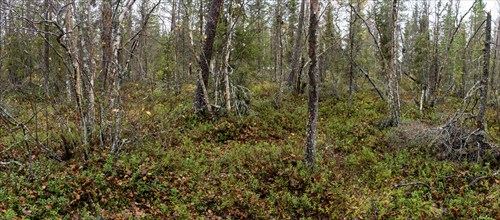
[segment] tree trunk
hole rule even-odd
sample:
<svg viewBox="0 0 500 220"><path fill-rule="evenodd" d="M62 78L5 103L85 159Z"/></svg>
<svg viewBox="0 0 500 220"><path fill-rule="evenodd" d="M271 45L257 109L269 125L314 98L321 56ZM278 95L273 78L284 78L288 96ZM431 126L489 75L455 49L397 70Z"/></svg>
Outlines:
<svg viewBox="0 0 500 220"><path fill-rule="evenodd" d="M282 42L282 30L281 26L282 22L281 7L281 1L283 0L277 0L276 11L275 10L276 22L275 33L274 37L275 49L275 74L276 82L278 86L278 93L276 99L276 105L278 109L281 108L282 96L282 74L282 65L283 61L282 56L283 51Z"/></svg>
<svg viewBox="0 0 500 220"><path fill-rule="evenodd" d="M201 77L198 78L195 94L194 107L197 112L204 114L209 110L209 104L204 97L208 97L208 94L204 94L203 87L207 88L209 78L210 70L210 62L212 57L214 40L215 40L216 30L220 15L223 5L224 0L212 0L210 7L209 14L207 21L204 38L206 38L204 42L203 49L199 59L201 72Z"/></svg>
<svg viewBox="0 0 500 220"><path fill-rule="evenodd" d="M492 65L493 65L491 69L490 85L492 94L493 96L495 93L496 87L497 87L495 83L495 77L497 74L497 68L498 62L497 64L498 54L500 51L500 19L497 21L499 21L497 25L497 30L495 36L495 42L493 52L493 56L494 54Z"/></svg>
<svg viewBox="0 0 500 220"><path fill-rule="evenodd" d="M301 0L300 12L299 17L298 23L298 27L295 34L295 42L294 50L292 56L290 72L286 84L288 88L288 89L292 89L293 84L296 80L296 76L298 69L298 64L299 60L302 50L301 40L303 27L304 23L305 5L305 0Z"/></svg>
<svg viewBox="0 0 500 220"><path fill-rule="evenodd" d="M496 37L494 51L493 66L491 71L490 82L490 91L491 95L490 95L494 100L495 98L495 107L497 114L497 120L500 121L500 110L498 98L498 86L496 82L498 80L495 78L499 76L498 71L496 67L498 64L498 54L500 51L500 19L497 25L497 26L497 28Z"/></svg>
<svg viewBox="0 0 500 220"><path fill-rule="evenodd" d="M102 88L102 92L105 93L107 85L109 66L111 61L112 51L111 39L112 25L112 5L111 7L112 1L110 0L102 0L101 19L101 34L102 56L101 73L103 78L102 81L103 83Z"/></svg>
<svg viewBox="0 0 500 220"><path fill-rule="evenodd" d="M75 14L75 3L69 0L68 0L67 4L68 4L66 16L66 31L68 43L68 50L67 52L72 64L72 70L67 72L73 72L75 79L74 81L75 99L78 111L80 115L82 136L82 142L85 146L87 143L87 128L85 120L85 116L83 110L83 101L82 78L82 73L81 62L78 58L78 41L76 32L73 28L73 21Z"/></svg>
<svg viewBox="0 0 500 220"><path fill-rule="evenodd" d="M87 102L87 112L86 119L88 130L88 136L92 137L94 133L95 115L96 115L95 106L95 88L96 66L95 52L94 41L94 33L92 19L92 5L90 1L84 1L84 18L86 21L82 22L82 29L81 33L82 41L82 46L84 53L84 68L87 75L87 80L84 80L87 90L86 96ZM84 33L83 28L86 28Z"/></svg>
<svg viewBox="0 0 500 220"><path fill-rule="evenodd" d="M112 139L111 153L116 153L119 149L119 138L121 127L120 119L121 107L120 98L121 86L121 82L124 77L124 69L122 65L123 61L121 58L122 45L121 44L122 38L122 34L123 30L121 25L125 20L132 6L135 2L135 0L127 0L121 7L118 5L115 7L120 10L116 21L113 22L111 40L112 38L112 49L111 76L112 85L111 98L111 110L114 115L114 133ZM120 4L118 1L117 4Z"/></svg>
<svg viewBox="0 0 500 220"><path fill-rule="evenodd" d="M148 29L147 22L146 20L148 15L147 14L146 8L148 7L149 2L150 1L146 0L142 2L141 9L141 23L144 24L141 31L141 53L142 59L143 65L142 63L143 68L142 75L144 75L140 78L143 78L148 75L149 66L148 57L148 50L147 46L148 42Z"/></svg>
<svg viewBox="0 0 500 220"><path fill-rule="evenodd" d="M172 2L171 21L171 29L170 31L172 36L173 56L173 62L174 60L172 71L173 79L170 77L167 83L168 88L170 84L173 84L174 92L176 95L180 94L180 84L178 74L178 66L177 68L178 62L178 47L177 45L179 41L178 38L178 33L179 33L177 25L177 15L179 8L178 10L177 4L178 6L177 0L173 0Z"/></svg>
<svg viewBox="0 0 500 220"><path fill-rule="evenodd" d="M257 25L257 33L259 33L257 37L257 40L260 42L264 42L263 27L262 14L262 0L256 0L256 5L257 11L256 13L257 21L256 27ZM264 56L262 55L257 57L257 76L261 76L264 63ZM265 54L265 52L263 50L261 54ZM262 48L264 47L259 47Z"/></svg>
<svg viewBox="0 0 500 220"><path fill-rule="evenodd" d="M398 90L397 67L397 26L398 0L393 0L392 4L391 23L391 35L390 62L388 70L389 86L388 104L390 113L389 124L394 126L398 126L399 122L399 95Z"/></svg>
<svg viewBox="0 0 500 220"><path fill-rule="evenodd" d="M484 53L483 68L483 73L480 85L481 85L480 96L480 103L478 112L476 120L478 126L481 130L485 130L484 119L486 108L487 103L488 81L489 67L490 59L490 55L491 33L491 14L487 12L487 17L485 31Z"/></svg>
<svg viewBox="0 0 500 220"><path fill-rule="evenodd" d="M44 90L46 97L50 97L49 90L50 85L49 87L50 67L50 46L49 42L50 36L50 26L48 23L44 25L44 31L46 32L44 36L45 40L44 47L44 64L45 68L44 79ZM45 0L44 5L45 11L46 9L45 15L45 19L47 20L51 20L51 9L49 0Z"/></svg>
<svg viewBox="0 0 500 220"><path fill-rule="evenodd" d="M318 69L317 38L317 31L319 24L319 0L311 0L310 5L310 13L309 36L309 57L311 61L311 64L308 75L309 75L309 89L308 112L308 122L306 132L305 157L304 161L306 165L310 168L314 168L315 162L316 140L317 133L318 113Z"/></svg>
<svg viewBox="0 0 500 220"><path fill-rule="evenodd" d="M5 31L4 29L6 25L7 27L7 21L6 23L4 13L4 8L3 4L0 4L0 24L3 24L1 25L0 26L0 42L4 42L4 37L6 29ZM3 59L0 59L0 77L4 78L3 65ZM1 89L3 90L0 90L0 103L2 102L5 91L5 89ZM2 57L3 56L4 46L3 44L0 44L0 57ZM45 95L47 95L47 92L46 93ZM47 87L46 90L47 91Z"/></svg>
<svg viewBox="0 0 500 220"><path fill-rule="evenodd" d="M465 48L462 55L462 65L461 80L461 84L459 93L459 97L464 98L466 95L466 89L467 85L466 81L468 68L468 53L467 48Z"/></svg>
<svg viewBox="0 0 500 220"><path fill-rule="evenodd" d="M349 101L350 105L352 102L352 98L354 91L354 78L356 66L355 65L355 58L357 51L356 52L357 43L355 39L356 35L356 30L355 30L357 23L358 16L355 15L354 11L354 7L351 7L350 10L349 34ZM356 3L356 10L358 10L359 6L359 0L357 0Z"/></svg>
<svg viewBox="0 0 500 220"><path fill-rule="evenodd" d="M275 14L276 18L276 29L274 35L275 50L274 65L274 75L276 79L276 83L278 84L278 93L276 97L276 106L278 109L281 108L281 104L283 97L283 70L283 42L281 34L281 25L283 21L281 10L281 6L282 0L277 0L276 5L276 10Z"/></svg>
<svg viewBox="0 0 500 220"><path fill-rule="evenodd" d="M229 63L231 53L233 30L234 25L233 22L232 15L232 0L231 0L229 4L229 7L227 17L227 26L228 30L225 50L223 67L224 81L224 86L225 90L224 94L225 98L225 106L227 111L229 112L232 110L231 107L231 103L230 82L229 75L231 67Z"/></svg>
<svg viewBox="0 0 500 220"><path fill-rule="evenodd" d="M429 74L430 74L429 79L429 83L427 84L428 92L427 104L431 107L433 107L435 103L437 96L439 88L441 75L440 68L440 53L439 48L440 38L439 40L440 32L440 25L435 25L434 30L434 35L432 51L432 57L430 69ZM441 13L438 11L436 11L435 16L435 24L439 24L440 22ZM431 49L429 46L429 50Z"/></svg>

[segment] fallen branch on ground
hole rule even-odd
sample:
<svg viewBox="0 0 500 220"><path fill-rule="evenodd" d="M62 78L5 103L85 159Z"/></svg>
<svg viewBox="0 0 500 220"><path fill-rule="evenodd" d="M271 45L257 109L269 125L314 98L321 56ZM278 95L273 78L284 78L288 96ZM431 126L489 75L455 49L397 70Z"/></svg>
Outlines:
<svg viewBox="0 0 500 220"><path fill-rule="evenodd" d="M417 186L419 185L427 187L430 191L432 188L429 184L422 182L413 182L409 183L397 184L393 185L393 189L407 186Z"/></svg>
<svg viewBox="0 0 500 220"><path fill-rule="evenodd" d="M24 166L23 164L17 161L13 161L15 160L11 161L0 161L0 165L4 165L15 164L22 167Z"/></svg>
<svg viewBox="0 0 500 220"><path fill-rule="evenodd" d="M493 178L499 175L500 174L500 170L495 171L492 175L487 175L479 177L473 180L469 185L469 186L473 186L479 182L480 181L484 179L488 179Z"/></svg>

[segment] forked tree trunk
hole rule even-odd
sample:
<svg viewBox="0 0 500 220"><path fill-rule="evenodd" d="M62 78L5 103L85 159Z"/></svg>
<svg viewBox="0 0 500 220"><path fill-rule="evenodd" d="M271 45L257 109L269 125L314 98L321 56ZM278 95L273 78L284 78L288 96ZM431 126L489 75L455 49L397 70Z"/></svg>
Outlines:
<svg viewBox="0 0 500 220"><path fill-rule="evenodd" d="M208 16L204 37L205 39L202 52L199 59L200 63L201 75L198 79L195 94L194 107L197 112L204 114L209 110L209 104L207 98L209 94L206 94L206 90L208 83L210 71L210 62L212 57L214 40L215 40L216 30L223 4L224 0L212 0L209 11L209 18Z"/></svg>
<svg viewBox="0 0 500 220"><path fill-rule="evenodd" d="M311 64L308 75L309 75L309 89L308 112L308 122L306 132L305 157L304 161L306 165L310 168L314 168L315 163L316 141L317 135L318 113L318 65L317 42L317 31L319 24L319 0L311 0L310 5L310 13L309 36L309 57L311 61Z"/></svg>

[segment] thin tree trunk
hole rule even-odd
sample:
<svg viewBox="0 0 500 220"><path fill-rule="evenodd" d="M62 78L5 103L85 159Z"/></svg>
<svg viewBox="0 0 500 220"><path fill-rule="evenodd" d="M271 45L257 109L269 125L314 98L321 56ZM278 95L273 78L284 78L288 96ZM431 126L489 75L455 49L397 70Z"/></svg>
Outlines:
<svg viewBox="0 0 500 220"><path fill-rule="evenodd" d="M112 50L113 50L111 41L112 31L112 0L102 0L101 7L101 38L102 52L101 75L101 85L100 90L102 98L100 103L99 126L99 135L101 147L104 147L107 141L108 132L109 124L107 117L106 105L108 105L109 98L108 85L109 75L109 71L112 55Z"/></svg>
<svg viewBox="0 0 500 220"><path fill-rule="evenodd" d="M225 50L223 67L224 81L225 93L224 91L225 99L225 106L227 111L229 112L232 110L231 107L231 103L230 82L229 75L231 67L229 63L231 53L233 30L234 25L233 23L231 6L232 8L232 0L231 0L228 7L229 7L228 12L227 19L227 26L228 30L226 42L226 46Z"/></svg>
<svg viewBox="0 0 500 220"><path fill-rule="evenodd" d="M462 68L461 79L461 83L459 95L462 98L464 98L466 94L466 86L467 88L466 81L468 68L467 59L468 52L466 47L462 55Z"/></svg>
<svg viewBox="0 0 500 220"><path fill-rule="evenodd" d="M441 78L439 54L439 48L440 38L439 40L440 26L435 24L434 31L433 50L432 55L431 68L429 72L430 76L429 82L427 86L428 90L428 97L427 101L429 106L433 107L436 99L439 88ZM441 17L441 13L438 11L436 11L435 16L435 23L439 25L439 18Z"/></svg>
<svg viewBox="0 0 500 220"><path fill-rule="evenodd" d="M4 42L4 37L6 30L4 30L7 25L7 22L5 21L4 10L4 5L2 4L0 4L0 24L4 24L2 25L0 25L0 42ZM4 60L0 59L0 76L2 77L4 76L3 67L3 61ZM2 102L5 91L5 89L1 89L3 90L0 90L0 103ZM4 46L3 44L0 44L0 57L3 56L3 52ZM47 96L47 91L46 94Z"/></svg>
<svg viewBox="0 0 500 220"><path fill-rule="evenodd" d="M299 69L297 75L298 73L296 84L296 90L297 94L303 94L304 92L304 87L302 83L302 78L305 65L305 61L306 63L304 56L301 56L300 64Z"/></svg>
<svg viewBox="0 0 500 220"><path fill-rule="evenodd" d="M114 131L112 141L111 149L111 153L115 153L119 151L120 146L119 139L121 127L120 119L121 107L120 98L121 86L121 82L124 77L124 69L122 65L122 61L120 52L122 51L121 45L122 37L122 27L118 24L123 24L132 6L135 2L135 0L128 0L121 7L119 5L115 8L121 8L117 18L115 25L112 26L112 47L111 78L112 83L111 98L111 110L114 115ZM116 2L119 4L120 2Z"/></svg>
<svg viewBox="0 0 500 220"><path fill-rule="evenodd" d="M305 5L305 0L301 0L300 12L299 17L298 23L298 27L295 34L295 43L294 50L292 56L291 64L290 73L287 80L286 85L291 90L293 85L296 80L296 76L298 69L298 64L299 60L302 50L301 40L303 27L304 23Z"/></svg>
<svg viewBox="0 0 500 220"><path fill-rule="evenodd" d="M179 93L180 95L180 84L178 74L178 69L177 65L178 61L178 48L177 44L179 43L178 36L177 18L178 8L177 4L178 6L177 0L173 0L172 2L171 23L171 30L173 46L173 62L174 60L173 68L172 73L173 71L173 79L169 79L168 85L170 85L172 80L173 82L174 94L178 95Z"/></svg>
<svg viewBox="0 0 500 220"><path fill-rule="evenodd" d="M66 74L65 84L66 92L66 98L68 103L70 103L72 100L72 93L71 88L72 76L71 71L67 71Z"/></svg>
<svg viewBox="0 0 500 220"><path fill-rule="evenodd" d="M495 75L497 75L497 65L498 53L500 52L499 47L500 49L500 19L497 25L497 30L495 36L496 39L495 40L493 55L494 55L492 64L493 64L491 72L490 83L491 88L490 88L493 95L496 88L495 83Z"/></svg>
<svg viewBox="0 0 500 220"><path fill-rule="evenodd" d="M141 23L143 24L142 29L140 34L141 42L141 54L143 65L142 77L141 78L148 75L149 64L148 61L148 51L147 47L148 39L147 37L148 33L148 27L146 22L145 21L147 18L147 13L146 9L148 6L149 1L148 0L144 0L141 5Z"/></svg>
<svg viewBox="0 0 500 220"><path fill-rule="evenodd" d="M354 12L354 8L351 8L350 12L349 33L349 101L350 105L352 102L352 98L354 90L354 72L356 67L355 66L355 44L356 46L355 38L355 27L358 16L356 16ZM356 2L356 7L359 7L359 1Z"/></svg>
<svg viewBox="0 0 500 220"><path fill-rule="evenodd" d="M306 132L305 157L304 161L306 165L310 168L314 168L315 163L316 143L318 116L318 65L317 42L317 31L319 24L319 0L311 0L310 5L310 13L309 36L309 57L311 61L311 65L309 71L309 89L308 112L308 122Z"/></svg>
<svg viewBox="0 0 500 220"><path fill-rule="evenodd" d="M68 4L66 16L66 31L68 43L68 55L71 60L72 64L72 71L68 71L69 73L73 72L75 79L74 81L75 99L77 106L78 111L80 115L82 136L82 141L85 146L87 143L87 129L85 121L85 116L83 110L83 97L82 82L81 63L78 59L78 41L76 32L73 28L73 19L75 15L75 3L68 0Z"/></svg>
<svg viewBox="0 0 500 220"><path fill-rule="evenodd" d="M393 0L392 4L391 23L391 37L390 62L388 70L389 76L388 75L389 81L389 91L388 104L390 112L390 124L394 126L398 126L399 122L399 100L398 102L399 96L398 92L397 65L397 50L396 52L397 44L397 24L398 4L398 0Z"/></svg>
<svg viewBox="0 0 500 220"><path fill-rule="evenodd" d="M102 90L103 94L107 89L107 82L108 78L109 66L111 61L112 51L113 50L111 41L112 29L112 0L102 0L101 18L102 22L101 31L102 58L101 71L102 77L103 77L102 81L103 83Z"/></svg>
<svg viewBox="0 0 500 220"><path fill-rule="evenodd" d="M92 5L90 1L84 1L86 13L85 11L84 13L86 21L82 23L83 27L85 27L86 31L84 34L82 30L82 48L84 48L84 57L86 57L84 66L85 66L86 71L88 79L85 81L87 86L87 117L86 119L89 132L89 137L92 137L94 133L95 116L96 114L95 105L95 87L96 67L94 41L94 32L92 26Z"/></svg>
<svg viewBox="0 0 500 220"><path fill-rule="evenodd" d="M276 27L274 39L275 43L275 76L278 87L278 93L276 99L276 105L278 109L281 108L282 96L282 81L283 76L282 69L282 65L283 61L282 56L282 35L281 25L282 21L281 8L281 0L277 0L276 10L275 14L276 18Z"/></svg>
<svg viewBox="0 0 500 220"><path fill-rule="evenodd" d="M197 82L197 87L195 92L195 96L194 107L196 111L203 114L207 113L209 103L205 100L204 96L209 96L206 94L204 95L203 87L207 88L210 72L210 67L209 67L212 56L217 24L218 23L224 0L212 0L210 7L209 15L206 26L204 39L206 37L203 47L203 51L200 55L200 63L201 75Z"/></svg>
<svg viewBox="0 0 500 220"><path fill-rule="evenodd" d="M497 115L497 118L500 122L500 110L498 98L498 86L496 82L497 81L496 77L498 77L499 73L496 67L498 62L498 53L500 52L499 47L500 49L500 18L497 26L496 37L496 38L494 50L493 67L492 68L490 80L490 89L491 96L495 101L495 107Z"/></svg>
<svg viewBox="0 0 500 220"><path fill-rule="evenodd" d="M257 13L256 18L257 16L257 32L258 34L257 38L259 41L260 42L264 42L263 31L263 23L261 18L262 16L262 0L256 0ZM261 76L264 62L264 56L262 56L266 53L263 51L261 51L261 56L258 56L257 61L257 76Z"/></svg>
<svg viewBox="0 0 500 220"><path fill-rule="evenodd" d="M476 120L478 126L481 130L485 129L484 121L484 117L486 110L487 101L488 83L489 66L490 60L490 55L491 33L491 14L487 12L487 17L485 31L484 53L483 68L483 73L481 81L480 99L480 103L478 112Z"/></svg>
<svg viewBox="0 0 500 220"><path fill-rule="evenodd" d="M44 36L45 40L44 47L44 64L45 68L44 79L44 89L46 97L50 97L49 90L50 85L49 87L50 79L49 81L50 73L50 46L49 42L50 36L50 27L48 23L44 25L44 31L46 32ZM51 8L49 0L45 0L44 5L45 11L46 9L45 15L45 19L47 20L51 20Z"/></svg>

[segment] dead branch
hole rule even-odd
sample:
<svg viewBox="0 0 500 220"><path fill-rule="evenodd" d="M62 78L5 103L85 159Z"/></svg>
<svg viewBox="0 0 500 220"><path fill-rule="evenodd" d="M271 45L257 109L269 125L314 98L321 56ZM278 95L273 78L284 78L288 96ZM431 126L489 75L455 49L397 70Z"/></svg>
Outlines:
<svg viewBox="0 0 500 220"><path fill-rule="evenodd" d="M419 186L424 186L430 190L432 190L432 188L429 184L422 182L412 182L408 183L398 184L393 185L393 189L407 186L416 186L421 185Z"/></svg>
<svg viewBox="0 0 500 220"><path fill-rule="evenodd" d="M6 165L15 164L19 166L23 167L25 166L21 163L17 161L13 160L11 161L0 161L0 165Z"/></svg>
<svg viewBox="0 0 500 220"><path fill-rule="evenodd" d="M38 146L46 153L51 153L50 149L47 147L36 138L30 130L25 124L20 122L14 117L4 108L0 105L0 114L1 118L9 124L20 128L23 130L23 135L25 140L29 139L25 136L27 136L35 141ZM60 159L56 154L52 153L53 155L50 157L58 161L62 161Z"/></svg>
<svg viewBox="0 0 500 220"><path fill-rule="evenodd" d="M499 175L500 174L500 170L498 170L493 173L494 174L482 176L477 178L470 182L469 186L471 186L471 187L478 183L480 181L484 179L490 179L495 177Z"/></svg>

